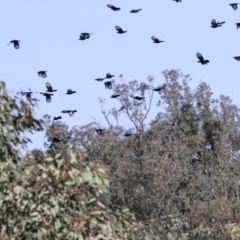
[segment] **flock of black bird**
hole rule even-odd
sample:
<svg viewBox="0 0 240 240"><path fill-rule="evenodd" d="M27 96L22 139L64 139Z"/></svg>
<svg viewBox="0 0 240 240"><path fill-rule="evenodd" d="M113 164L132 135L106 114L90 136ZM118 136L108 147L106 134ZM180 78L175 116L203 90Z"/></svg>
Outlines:
<svg viewBox="0 0 240 240"><path fill-rule="evenodd" d="M45 92L40 92L40 94L46 97L46 102L51 102L51 96L53 96L53 92L55 92L58 90L54 90L48 81L45 85L47 89ZM199 60L198 63L201 63L203 65L208 64L210 61L204 58L201 53L197 53L196 55ZM211 27L216 28L220 27L226 22L217 22L214 18L211 22ZM31 98L32 90L25 92L19 92L24 96L26 96L27 100L31 102L31 101L36 99ZM98 78L94 80L101 82L106 79L110 79L116 76L108 72L104 78ZM87 33L85 32L80 34L79 40L84 40L89 39L92 33ZM21 40L13 40L8 44L9 46L12 42L15 49L19 49ZM114 26L118 34L123 34L128 32L120 27L120 26ZM77 110L63 110L62 113L67 113L71 117L73 117ZM39 77L46 78L47 76L47 71L42 70L37 72ZM104 83L106 89L112 89L112 84L114 81L109 80ZM120 11L121 8L114 6L110 4L107 4L107 7L114 11ZM158 44L163 42L165 42L152 35L153 44L154 43ZM153 91L161 92L166 86L165 84L161 86L153 89ZM233 8L233 10L237 10L240 3L232 3L228 4ZM143 97L135 96L130 96L139 102L144 99ZM77 92L72 90L72 89L68 89L66 93L68 96ZM96 134L102 134L104 129L96 128ZM138 13L143 9L134 9L129 12L132 13ZM58 142L62 141L55 137L51 139L54 142ZM116 98L120 96L119 94L113 94L110 98ZM53 120L58 120L62 118L61 116L53 117ZM232 57L240 62L240 56L235 56L237 57ZM130 133L124 133L126 137L133 135ZM240 21L236 25L237 29L240 28ZM182 0L172 0L178 3L183 1ZM124 106L120 109L120 110L124 110Z"/></svg>

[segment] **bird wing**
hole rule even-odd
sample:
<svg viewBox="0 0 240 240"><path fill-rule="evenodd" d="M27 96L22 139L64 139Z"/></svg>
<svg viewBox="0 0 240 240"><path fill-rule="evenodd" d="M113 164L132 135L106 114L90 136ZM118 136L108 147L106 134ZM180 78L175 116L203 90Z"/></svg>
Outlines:
<svg viewBox="0 0 240 240"><path fill-rule="evenodd" d="M154 41L158 40L159 39L153 36L150 38Z"/></svg>
<svg viewBox="0 0 240 240"><path fill-rule="evenodd" d="M48 82L47 81L45 85L46 87L49 91L52 91L52 87L50 83Z"/></svg>
<svg viewBox="0 0 240 240"><path fill-rule="evenodd" d="M107 7L112 8L114 8L114 6L110 4L107 4Z"/></svg>
<svg viewBox="0 0 240 240"><path fill-rule="evenodd" d="M200 54L202 53L198 53L196 54L197 58L201 61L204 61L204 59L202 55Z"/></svg>
<svg viewBox="0 0 240 240"><path fill-rule="evenodd" d="M117 26L115 26L115 29L120 32L122 32L123 31L121 27Z"/></svg>
<svg viewBox="0 0 240 240"><path fill-rule="evenodd" d="M71 111L69 110L64 110L60 112L64 113L69 113Z"/></svg>

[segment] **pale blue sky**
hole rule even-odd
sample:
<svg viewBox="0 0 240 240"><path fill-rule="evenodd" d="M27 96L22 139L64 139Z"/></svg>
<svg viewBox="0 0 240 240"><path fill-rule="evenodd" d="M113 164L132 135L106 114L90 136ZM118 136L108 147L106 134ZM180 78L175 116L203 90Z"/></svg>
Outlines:
<svg viewBox="0 0 240 240"><path fill-rule="evenodd" d="M10 0L1 2L0 27L1 31L0 46L1 59L0 64L0 79L5 81L9 90L17 91L22 90L45 91L45 82L50 82L54 89L59 90L54 96L51 103L47 103L43 96L36 94L32 97L41 98L39 116L47 113L57 117L63 109L78 109L76 114L72 119L67 115L62 115L62 120L71 126L87 124L95 118L107 126L101 114L98 97L106 98L109 107L115 106L120 107L116 99L110 99L112 91L105 89L103 83L95 82L95 78L103 77L109 72L117 76L123 74L125 82L133 80L145 81L148 75L155 76L155 86L159 85L164 81L161 72L166 69L179 69L185 74L190 74L193 80L190 85L195 88L201 80L207 82L211 87L215 97L224 94L233 98L235 104L239 103L240 97L237 91L240 87L240 63L232 57L240 55L239 45L240 35L240 30L236 30L235 23L240 22L240 8L235 11L229 6L230 1L213 0L209 1L195 0L185 0L181 3L177 3L171 0L152 0L146 1L141 0L121 1L117 0L105 1L57 0L25 1ZM160 109L154 105L158 100L158 94L155 94L152 110L147 120L152 120ZM197 62L196 53L201 53L205 58L210 60L209 65L203 66ZM30 148L34 146L42 147L43 133L38 133L32 139L36 142ZM210 27L213 18L219 21L227 21L221 28L214 29ZM88 32L93 33L89 40L81 41L77 40L81 32ZM14 50L13 45L7 46L9 41L14 39L21 40L19 50ZM48 78L39 78L36 73L40 70L47 70ZM117 34L115 28L116 24L128 32L122 35ZM154 36L166 42L159 44L153 44L150 36ZM76 94L68 96L64 94L68 88L76 89ZM108 8L106 4L111 4L122 9L116 12ZM122 124L127 128L132 126L129 122L123 119ZM128 13L133 9L143 9L138 14ZM120 78L115 78L116 82L120 82Z"/></svg>

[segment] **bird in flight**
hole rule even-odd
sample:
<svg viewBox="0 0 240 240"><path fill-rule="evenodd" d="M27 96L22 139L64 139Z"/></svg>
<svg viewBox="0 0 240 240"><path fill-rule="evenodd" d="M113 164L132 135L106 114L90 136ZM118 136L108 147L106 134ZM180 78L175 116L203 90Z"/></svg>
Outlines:
<svg viewBox="0 0 240 240"><path fill-rule="evenodd" d="M100 82L104 80L106 78L98 78L94 80L99 81L100 81Z"/></svg>
<svg viewBox="0 0 240 240"><path fill-rule="evenodd" d="M53 90L53 89L50 83L48 82L47 81L45 85L47 89L46 92L55 92L58 90Z"/></svg>
<svg viewBox="0 0 240 240"><path fill-rule="evenodd" d="M38 75L39 77L46 78L47 76L46 72L48 71L38 71Z"/></svg>
<svg viewBox="0 0 240 240"><path fill-rule="evenodd" d="M237 57L232 57L238 61L240 61L240 56L235 56Z"/></svg>
<svg viewBox="0 0 240 240"><path fill-rule="evenodd" d="M177 2L175 3L179 2L182 2L182 0L172 0Z"/></svg>
<svg viewBox="0 0 240 240"><path fill-rule="evenodd" d="M72 89L68 89L66 94L69 95L76 93L76 91L72 91Z"/></svg>
<svg viewBox="0 0 240 240"><path fill-rule="evenodd" d="M73 117L75 112L77 112L77 110L64 110L60 112L64 113L68 113L70 117Z"/></svg>
<svg viewBox="0 0 240 240"><path fill-rule="evenodd" d="M143 100L143 97L135 96L130 96L133 98L139 101Z"/></svg>
<svg viewBox="0 0 240 240"><path fill-rule="evenodd" d="M132 136L132 133L130 133L126 132L123 136L128 137Z"/></svg>
<svg viewBox="0 0 240 240"><path fill-rule="evenodd" d="M121 27L117 26L115 26L115 28L117 31L117 33L122 34L127 32L128 31L123 31Z"/></svg>
<svg viewBox="0 0 240 240"><path fill-rule="evenodd" d="M237 10L238 8L238 4L240 4L240 3L231 3L233 4L228 4L234 9L232 10Z"/></svg>
<svg viewBox="0 0 240 240"><path fill-rule="evenodd" d="M114 94L110 97L112 98L116 98L120 96L119 94Z"/></svg>
<svg viewBox="0 0 240 240"><path fill-rule="evenodd" d="M196 55L199 60L198 62L202 64L202 65L210 63L209 62L209 60L205 60L201 54L202 53L197 53Z"/></svg>
<svg viewBox="0 0 240 240"><path fill-rule="evenodd" d="M110 4L106 4L108 5L106 6L114 11L120 11L121 8L116 7Z"/></svg>
<svg viewBox="0 0 240 240"><path fill-rule="evenodd" d="M160 40L157 38L153 36L150 38L152 39L154 43L160 43L165 41Z"/></svg>
<svg viewBox="0 0 240 240"><path fill-rule="evenodd" d="M46 97L46 102L50 103L51 101L51 96L53 96L53 94L40 92L40 94Z"/></svg>
<svg viewBox="0 0 240 240"><path fill-rule="evenodd" d="M20 47L20 43L19 45L20 40L14 40L10 41L10 43L8 44L9 46L12 42L15 49L19 49Z"/></svg>
<svg viewBox="0 0 240 240"><path fill-rule="evenodd" d="M105 88L110 89L112 89L112 85L113 81L108 81L104 83L105 87Z"/></svg>
<svg viewBox="0 0 240 240"><path fill-rule="evenodd" d="M79 39L80 40L85 40L90 38L90 34L93 34L91 33L81 33Z"/></svg>
<svg viewBox="0 0 240 240"><path fill-rule="evenodd" d="M165 89L166 88L166 84L163 84L163 85L153 89L153 91L155 91L160 92L160 91Z"/></svg>
<svg viewBox="0 0 240 240"><path fill-rule="evenodd" d="M223 23L224 25L225 21L223 22L216 22L215 18L214 20L213 18L211 22L211 27L214 28L221 27Z"/></svg>
<svg viewBox="0 0 240 240"><path fill-rule="evenodd" d="M54 117L53 120L58 120L63 118L60 116L56 117Z"/></svg>
<svg viewBox="0 0 240 240"><path fill-rule="evenodd" d="M21 95L26 96L26 98L29 102L31 100L31 96L32 92L30 91L26 92L21 92L20 91Z"/></svg>
<svg viewBox="0 0 240 240"><path fill-rule="evenodd" d="M137 13L143 9L138 9L134 10L134 9L129 12L131 13Z"/></svg>
<svg viewBox="0 0 240 240"><path fill-rule="evenodd" d="M236 27L237 29L240 28L240 22L238 23L236 23Z"/></svg>

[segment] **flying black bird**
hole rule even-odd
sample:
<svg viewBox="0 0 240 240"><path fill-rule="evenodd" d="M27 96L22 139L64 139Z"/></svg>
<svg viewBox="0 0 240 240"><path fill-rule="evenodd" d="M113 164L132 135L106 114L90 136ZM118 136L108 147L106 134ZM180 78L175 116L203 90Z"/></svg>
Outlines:
<svg viewBox="0 0 240 240"><path fill-rule="evenodd" d="M68 89L66 94L69 95L76 93L76 91L72 91L72 89Z"/></svg>
<svg viewBox="0 0 240 240"><path fill-rule="evenodd" d="M132 136L132 133L127 133L129 132L126 133L122 136L128 137Z"/></svg>
<svg viewBox="0 0 240 240"><path fill-rule="evenodd" d="M49 139L52 140L50 141L57 143L62 141L64 140L61 140L55 137Z"/></svg>
<svg viewBox="0 0 240 240"><path fill-rule="evenodd" d="M46 72L48 71L38 71L38 76L43 78L47 77L47 76Z"/></svg>
<svg viewBox="0 0 240 240"><path fill-rule="evenodd" d="M237 57L232 57L238 61L240 61L240 56L235 56Z"/></svg>
<svg viewBox="0 0 240 240"><path fill-rule="evenodd" d="M139 101L143 100L143 97L135 96L130 96L133 98Z"/></svg>
<svg viewBox="0 0 240 240"><path fill-rule="evenodd" d="M28 92L20 92L22 96L23 95L27 97L26 98L29 102L31 100L31 96L32 92L30 91Z"/></svg>
<svg viewBox="0 0 240 240"><path fill-rule="evenodd" d="M15 49L19 49L20 47L19 42L21 41L19 40L14 40L10 41L11 42L7 45L11 45L9 44L13 43Z"/></svg>
<svg viewBox="0 0 240 240"><path fill-rule="evenodd" d="M115 26L115 28L117 31L117 33L122 34L127 32L128 31L123 31L121 27L117 26Z"/></svg>
<svg viewBox="0 0 240 240"><path fill-rule="evenodd" d="M182 0L172 0L178 2L182 2Z"/></svg>
<svg viewBox="0 0 240 240"><path fill-rule="evenodd" d="M210 63L209 62L209 60L205 60L201 54L202 53L197 53L196 55L199 60L198 62L202 64L202 65Z"/></svg>
<svg viewBox="0 0 240 240"><path fill-rule="evenodd" d="M234 9L232 10L237 10L238 6L238 4L240 4L240 3L232 3L233 4L228 4Z"/></svg>
<svg viewBox="0 0 240 240"><path fill-rule="evenodd" d="M115 77L115 75L110 74L112 73L107 73L105 79L109 79L113 77Z"/></svg>
<svg viewBox="0 0 240 240"><path fill-rule="evenodd" d="M240 28L240 22L238 23L236 23L236 27L237 29Z"/></svg>
<svg viewBox="0 0 240 240"><path fill-rule="evenodd" d="M211 22L211 27L214 28L221 27L223 23L224 25L225 21L223 22L216 22L215 18L214 20L213 18Z"/></svg>
<svg viewBox="0 0 240 240"><path fill-rule="evenodd" d="M119 94L114 94L110 97L112 98L116 98L120 96Z"/></svg>
<svg viewBox="0 0 240 240"><path fill-rule="evenodd" d="M143 9L139 9L135 10L134 9L129 12L131 13L137 13Z"/></svg>
<svg viewBox="0 0 240 240"><path fill-rule="evenodd" d="M153 91L158 91L159 92L164 89L166 88L166 84L163 84L163 85L153 89Z"/></svg>
<svg viewBox="0 0 240 240"><path fill-rule="evenodd" d="M53 90L51 84L48 82L47 81L45 85L47 89L46 93L47 92L55 92L58 90Z"/></svg>
<svg viewBox="0 0 240 240"><path fill-rule="evenodd" d="M74 116L74 112L77 112L77 110L64 110L60 112L64 113L68 113L70 117Z"/></svg>
<svg viewBox="0 0 240 240"><path fill-rule="evenodd" d="M96 133L99 135L103 134L103 129L99 128L95 128Z"/></svg>
<svg viewBox="0 0 240 240"><path fill-rule="evenodd" d="M110 89L112 89L112 82L114 81L108 81L103 84L105 84L105 88Z"/></svg>
<svg viewBox="0 0 240 240"><path fill-rule="evenodd" d="M54 117L53 120L58 120L63 118L60 116L56 117Z"/></svg>
<svg viewBox="0 0 240 240"><path fill-rule="evenodd" d="M46 101L49 102L51 102L51 96L53 96L53 94L40 92L40 94L46 97Z"/></svg>
<svg viewBox="0 0 240 240"><path fill-rule="evenodd" d="M104 80L106 78L98 78L94 80L99 81L100 81L100 82Z"/></svg>
<svg viewBox="0 0 240 240"><path fill-rule="evenodd" d="M152 39L154 43L160 43L165 41L160 40L157 38L153 36L150 38Z"/></svg>
<svg viewBox="0 0 240 240"><path fill-rule="evenodd" d="M110 4L106 4L108 5L106 6L114 11L120 11L121 8L116 7Z"/></svg>
<svg viewBox="0 0 240 240"><path fill-rule="evenodd" d="M93 34L91 33L81 33L79 39L80 40L85 40L90 38L90 34Z"/></svg>

